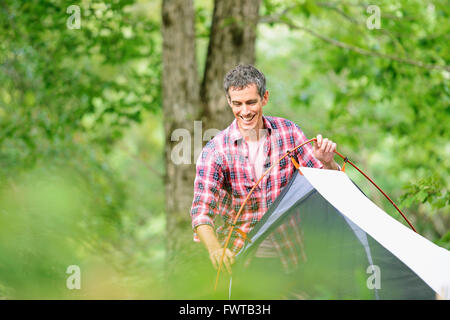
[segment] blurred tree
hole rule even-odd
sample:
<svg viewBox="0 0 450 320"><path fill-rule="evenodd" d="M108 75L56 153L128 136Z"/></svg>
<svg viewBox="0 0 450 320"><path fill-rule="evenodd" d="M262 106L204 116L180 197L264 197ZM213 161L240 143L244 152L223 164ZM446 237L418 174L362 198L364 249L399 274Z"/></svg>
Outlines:
<svg viewBox="0 0 450 320"><path fill-rule="evenodd" d="M192 189L195 173L195 159L192 153L187 164L175 164L172 157L176 143L173 134L176 129L186 129L189 134L191 150L197 147L194 143L194 120L202 120L203 130L211 128L222 130L232 121L232 115L228 108L222 86L223 77L228 70L240 63L255 63L255 53L256 28L259 15L260 0L249 0L215 1L207 55L204 70L203 78L199 82L196 52L195 13L192 0L163 0L162 12L163 57L162 86L164 119L166 138L165 158L166 166L166 194L168 266L177 266L176 257L182 257L192 253L192 249L180 255L180 247L190 247L192 240L192 233L185 233L190 227L189 213L192 202Z"/></svg>

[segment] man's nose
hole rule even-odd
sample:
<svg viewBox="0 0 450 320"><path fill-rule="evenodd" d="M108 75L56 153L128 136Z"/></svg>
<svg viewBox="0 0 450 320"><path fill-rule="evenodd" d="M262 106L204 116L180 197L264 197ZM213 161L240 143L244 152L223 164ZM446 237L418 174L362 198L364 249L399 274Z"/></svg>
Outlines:
<svg viewBox="0 0 450 320"><path fill-rule="evenodd" d="M244 103L242 105L242 111L243 113L247 113L251 110L250 109L249 105L248 105Z"/></svg>

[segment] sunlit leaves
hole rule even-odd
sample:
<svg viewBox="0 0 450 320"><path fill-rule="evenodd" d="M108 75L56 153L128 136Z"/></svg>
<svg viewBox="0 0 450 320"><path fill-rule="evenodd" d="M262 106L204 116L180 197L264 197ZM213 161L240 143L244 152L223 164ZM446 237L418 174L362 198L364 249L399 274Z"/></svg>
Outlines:
<svg viewBox="0 0 450 320"><path fill-rule="evenodd" d="M310 135L320 132L337 141L340 149L349 150L349 156L359 161L363 169L376 173L374 178L394 198L402 196L402 204L413 215L425 214L418 223L425 227L429 226L428 216L438 215L448 219L449 147L448 137L450 119L449 98L449 72L441 69L421 68L398 60L380 57L376 53L393 55L398 58L408 58L424 63L440 66L449 65L448 22L449 11L445 1L426 3L419 1L377 1L381 14L381 29L368 30L365 23L369 15L366 11L367 4L355 2L315 2L318 12L305 12L308 1L298 1L289 6L287 2L266 0L263 13L279 22L268 24L274 27L273 32L265 25L260 27L261 35L260 42L266 41L263 51L259 53L258 60L268 79L277 83L269 87L272 96L266 111L270 112L270 102L275 103L277 110L274 115L291 117ZM280 18L280 14L288 18L289 23L310 28L320 35L339 41L345 45L359 47L374 53L366 55L335 45L300 29L281 27L286 21ZM431 238L441 235L443 231L430 226L437 233L430 234ZM369 159L381 159L375 163Z"/></svg>

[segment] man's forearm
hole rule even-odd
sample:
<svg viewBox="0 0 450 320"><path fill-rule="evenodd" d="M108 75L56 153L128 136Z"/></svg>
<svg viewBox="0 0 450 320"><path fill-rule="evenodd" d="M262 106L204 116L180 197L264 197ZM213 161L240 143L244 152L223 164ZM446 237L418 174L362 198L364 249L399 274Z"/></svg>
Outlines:
<svg viewBox="0 0 450 320"><path fill-rule="evenodd" d="M234 253L228 249L223 250L221 245L217 238L213 228L209 225L199 225L196 229L197 234L201 241L207 249L209 253L210 259L215 269L217 269L222 261L228 273L231 274L231 266L234 262Z"/></svg>
<svg viewBox="0 0 450 320"><path fill-rule="evenodd" d="M221 248L220 242L218 240L215 233L213 228L209 225L204 224L206 225L199 225L196 229L197 234L200 240L205 246L209 253L213 251Z"/></svg>

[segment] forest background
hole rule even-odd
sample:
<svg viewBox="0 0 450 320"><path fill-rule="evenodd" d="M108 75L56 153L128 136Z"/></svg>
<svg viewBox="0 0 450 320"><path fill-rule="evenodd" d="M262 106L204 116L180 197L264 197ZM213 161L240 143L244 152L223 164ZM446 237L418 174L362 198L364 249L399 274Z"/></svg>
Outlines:
<svg viewBox="0 0 450 320"><path fill-rule="evenodd" d="M288 118L297 123L310 139L319 132L337 142L339 150L367 172L401 207L421 235L450 250L450 197L448 189L450 168L450 102L449 7L447 1L396 1L228 0L155 0L77 1L73 3L58 0L26 1L2 0L0 9L0 298L42 299L195 299L215 296L212 290L215 273L202 246L192 242L189 211L192 200L198 139L208 128L223 129L233 120L221 87L224 72L239 63L253 63L266 74L270 99L264 114ZM391 205L352 168L348 166L347 173L377 205L404 223ZM173 161L174 152L180 152L181 137L173 134L183 128L190 136L189 161L180 164ZM81 289L69 289L76 284L70 277L79 270Z"/></svg>

